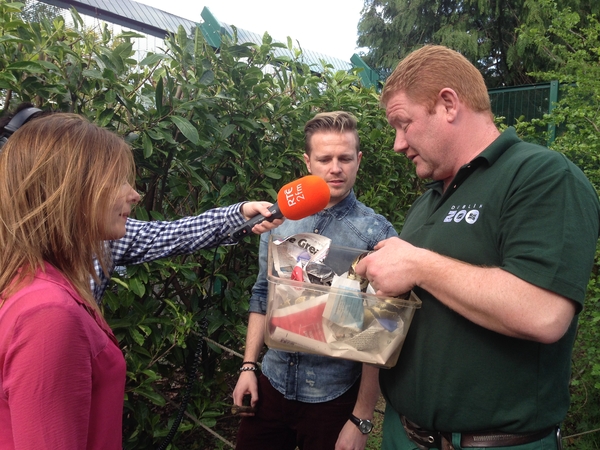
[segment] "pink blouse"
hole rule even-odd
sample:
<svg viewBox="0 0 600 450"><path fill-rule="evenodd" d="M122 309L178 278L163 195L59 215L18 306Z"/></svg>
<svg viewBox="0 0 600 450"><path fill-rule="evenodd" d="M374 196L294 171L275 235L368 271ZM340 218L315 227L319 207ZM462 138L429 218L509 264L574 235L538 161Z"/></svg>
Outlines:
<svg viewBox="0 0 600 450"><path fill-rule="evenodd" d="M0 450L78 449L95 449L110 450L122 448L122 419L126 370L124 358L111 331L105 321L95 312L90 313L89 309L67 280L52 265L46 264L46 274L39 270L32 283L7 299L0 309Z"/></svg>

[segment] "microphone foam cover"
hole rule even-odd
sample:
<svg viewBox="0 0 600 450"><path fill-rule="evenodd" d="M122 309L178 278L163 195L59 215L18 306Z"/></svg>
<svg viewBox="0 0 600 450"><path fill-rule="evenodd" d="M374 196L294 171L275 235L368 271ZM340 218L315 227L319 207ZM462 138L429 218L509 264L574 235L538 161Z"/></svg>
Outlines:
<svg viewBox="0 0 600 450"><path fill-rule="evenodd" d="M277 197L277 203L281 212L285 218L293 220L298 220L314 214L325 208L329 202L330 198L330 192L329 187L323 179L314 175L308 175L284 185L280 190Z"/></svg>

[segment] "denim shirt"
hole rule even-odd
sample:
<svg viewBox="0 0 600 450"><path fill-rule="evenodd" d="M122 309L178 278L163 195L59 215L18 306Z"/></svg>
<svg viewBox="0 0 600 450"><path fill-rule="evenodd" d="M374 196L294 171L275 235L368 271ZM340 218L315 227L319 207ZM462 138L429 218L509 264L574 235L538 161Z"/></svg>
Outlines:
<svg viewBox="0 0 600 450"><path fill-rule="evenodd" d="M269 349L263 358L262 371L272 384L286 399L312 403L326 402L337 398L350 389L360 376L362 364L357 362L305 353L292 353ZM370 251L379 241L398 235L391 223L357 200L352 190L347 197L337 204L316 214L297 221L287 220L272 233L286 237L294 234L310 232L323 235L332 239L332 245L349 247ZM267 278L267 256L268 244L271 232L261 234L259 261L260 271L250 299L250 312L266 314L268 285Z"/></svg>

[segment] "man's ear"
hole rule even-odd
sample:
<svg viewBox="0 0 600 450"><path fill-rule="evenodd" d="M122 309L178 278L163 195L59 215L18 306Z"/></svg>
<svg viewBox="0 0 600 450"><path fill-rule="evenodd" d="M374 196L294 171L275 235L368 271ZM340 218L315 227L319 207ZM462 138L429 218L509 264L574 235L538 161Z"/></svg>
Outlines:
<svg viewBox="0 0 600 450"><path fill-rule="evenodd" d="M313 173L311 171L310 158L308 154L304 153L303 158L304 156L304 161L306 165L307 169L309 173Z"/></svg>
<svg viewBox="0 0 600 450"><path fill-rule="evenodd" d="M443 107L446 114L450 121L453 121L456 117L459 107L459 99L457 93L453 89L449 88L444 88L439 92L438 102L440 102Z"/></svg>

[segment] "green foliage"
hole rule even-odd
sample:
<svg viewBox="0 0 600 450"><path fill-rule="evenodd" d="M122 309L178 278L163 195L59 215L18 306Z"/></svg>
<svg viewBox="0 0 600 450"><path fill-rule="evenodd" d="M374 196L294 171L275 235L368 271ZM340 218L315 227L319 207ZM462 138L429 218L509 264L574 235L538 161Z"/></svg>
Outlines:
<svg viewBox="0 0 600 450"><path fill-rule="evenodd" d="M21 19L25 22L39 22L43 18L53 18L57 17L61 15L62 9L45 3L34 0L22 0L25 5L21 11L20 15Z"/></svg>
<svg viewBox="0 0 600 450"><path fill-rule="evenodd" d="M348 110L358 116L364 157L356 189L358 197L400 226L419 185L406 159L392 152L393 131L388 127L375 90L362 87L356 73L335 72L329 67L314 68L302 63L302 53L288 45L293 57L278 56L282 46L265 33L261 46L225 38L218 52L207 44L198 30L193 37L181 31L165 40L164 48L148 55L140 62L135 61L131 31L114 37L106 26L89 30L75 10L69 11L73 24L69 27L61 16L26 22L19 16L23 3L0 0L0 106L9 111L22 101L29 101L42 108L79 113L124 137L132 146L137 166L137 188L143 198L134 215L141 220L169 220L250 199L274 200L280 186L307 173L302 158L304 145L303 126L318 111L338 109ZM231 401L231 379L236 376L240 361L214 345L199 339L201 335L236 351L242 351L250 290L257 274L258 237L247 237L241 244L126 268L115 276L102 306L126 356L127 378L124 418L124 448L156 448L167 434L175 416L195 348L200 341L202 358L187 413L171 447L194 440L196 448L215 448L214 438L198 426L218 427Z"/></svg>
<svg viewBox="0 0 600 450"><path fill-rule="evenodd" d="M535 129L547 129L547 125L556 125L559 131L551 147L565 154L581 168L600 193L600 22L594 14L583 17L568 8L560 9L554 0L539 0L536 5L538 16L548 18L550 24L547 28L534 25L525 26L520 30L519 39L535 47L556 62L556 68L549 72L531 74L542 81L557 79L561 82L561 99L549 115L532 123L523 123L518 126L520 133L534 139L544 139L548 136L535 136ZM590 280L584 309L580 316L578 334L573 356L572 387L572 405L566 423L565 435L574 437L566 441L569 448L583 450L600 448L600 322L600 273L598 264L600 253L597 252L596 263Z"/></svg>
<svg viewBox="0 0 600 450"><path fill-rule="evenodd" d="M379 105L376 91L362 87L356 73L335 72L329 67L314 68L302 63L301 52L288 46L294 57L277 56L281 46L266 33L260 46L226 38L218 52L205 43L200 32L188 37L182 30L164 42L164 48L136 62L132 42L135 32L112 36L107 27L90 31L73 9L70 27L61 16L25 22L20 15L23 3L0 1L0 106L6 111L27 100L40 107L79 113L123 136L132 145L137 165L137 188L144 196L135 214L141 220L173 219L249 199L274 200L280 186L306 173L302 160L304 123L317 112L342 108L358 116L363 158L356 188L358 197L401 228L406 211L422 187L407 159L392 152L393 134ZM236 377L239 361L215 345L198 340L201 334L237 352L243 349L249 292L257 273L258 237L247 237L241 244L131 267L116 275L102 306L121 344L128 366L124 423L124 448L156 448L170 430L186 381L186 374L198 342L202 343L202 358L187 413L171 448L194 441L194 448L209 449L221 446L199 424L218 429L228 413L231 377ZM560 79L564 87L559 105L540 123L518 125L522 135L554 122L560 131L553 146L577 163L599 189L599 34L597 17L580 14L598 3L572 0L572 12L548 0L527 3L531 18L519 32L514 51L537 50L554 63L546 73L529 73L538 80ZM566 435L574 435L600 427L600 370L599 359L600 283L597 264L589 286L573 359L572 406L566 424ZM597 433L569 438L566 443L573 449L599 448ZM467 25L460 25L452 43L462 42ZM450 29L461 17L453 13L442 24ZM485 12L486 1L471 4ZM394 42L393 34L385 34L387 42ZM402 47L406 54L414 43ZM390 15L382 23L393 22ZM525 65L531 71L539 66Z"/></svg>
<svg viewBox="0 0 600 450"><path fill-rule="evenodd" d="M548 17L539 14L536 0L412 0L366 0L358 28L359 33L358 46L369 48L364 58L369 65L379 70L384 77L395 67L398 61L420 46L427 44L441 44L459 51L480 69L489 88L532 83L532 79L528 72L552 68L554 62L542 53L537 53L523 41L518 42L516 29L523 24L533 23L543 28L548 21ZM571 6L583 15L594 12L600 13L600 6L596 0L560 0L562 7Z"/></svg>

